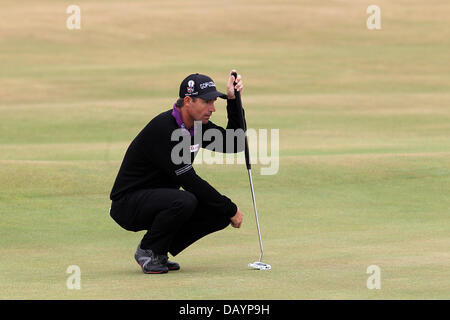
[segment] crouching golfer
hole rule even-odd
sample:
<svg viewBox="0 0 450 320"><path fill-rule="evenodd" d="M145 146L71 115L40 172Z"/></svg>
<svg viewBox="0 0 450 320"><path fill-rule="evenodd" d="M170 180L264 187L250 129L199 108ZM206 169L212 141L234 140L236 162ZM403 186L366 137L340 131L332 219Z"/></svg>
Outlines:
<svg viewBox="0 0 450 320"><path fill-rule="evenodd" d="M235 228L240 228L243 217L242 213L231 200L217 191L207 182L198 176L192 166L193 161L200 148L204 148L221 152L236 153L244 150L243 134L237 135L235 130L227 130L208 121L215 110L215 102L217 98L227 99L228 129L239 129L244 128L239 111L236 107L234 89L242 92L243 86L240 74L236 79L231 74L236 70L231 70L227 86L227 95L217 91L215 84L210 77L200 74L191 74L182 81L179 91L179 97L172 109L159 114L149 122L130 144L125 155L110 195L111 203L110 216L124 229L135 232L143 230L147 230L137 248L135 258L144 273L163 273L180 268L179 263L168 261L168 253L175 256L197 240L211 233L224 229L230 224ZM218 147L218 141L205 134L209 129L221 133L223 143Z"/></svg>

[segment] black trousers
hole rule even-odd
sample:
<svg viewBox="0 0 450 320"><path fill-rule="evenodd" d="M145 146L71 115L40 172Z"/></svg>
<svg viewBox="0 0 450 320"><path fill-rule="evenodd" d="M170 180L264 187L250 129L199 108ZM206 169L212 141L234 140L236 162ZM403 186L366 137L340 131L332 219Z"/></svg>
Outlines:
<svg viewBox="0 0 450 320"><path fill-rule="evenodd" d="M209 234L226 228L230 223L230 218L219 214L202 205L192 193L178 189L164 188L157 189L147 189L130 192L117 201L112 201L110 215L120 226L127 230L137 232L137 231L148 230L141 241L141 248L149 249L158 254L170 254L175 256L197 240Z"/></svg>

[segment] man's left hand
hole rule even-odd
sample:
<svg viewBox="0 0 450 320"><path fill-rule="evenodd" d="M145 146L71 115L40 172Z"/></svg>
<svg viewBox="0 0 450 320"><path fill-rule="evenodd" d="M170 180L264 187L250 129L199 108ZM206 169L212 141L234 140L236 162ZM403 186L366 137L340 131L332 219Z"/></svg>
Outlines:
<svg viewBox="0 0 450 320"><path fill-rule="evenodd" d="M235 95L234 91L235 89L240 92L244 91L243 90L243 84L242 80L241 75L237 74L236 70L232 70L230 73L230 74L227 86L227 98L230 99L235 99ZM232 75L231 75L234 71L237 75L237 79ZM236 81L237 83L234 87L234 83Z"/></svg>

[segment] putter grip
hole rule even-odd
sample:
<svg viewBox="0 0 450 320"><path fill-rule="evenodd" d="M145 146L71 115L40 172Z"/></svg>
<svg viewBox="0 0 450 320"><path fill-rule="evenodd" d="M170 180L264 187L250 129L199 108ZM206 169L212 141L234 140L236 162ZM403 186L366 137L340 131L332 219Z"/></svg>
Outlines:
<svg viewBox="0 0 450 320"><path fill-rule="evenodd" d="M241 127L242 127L245 133L246 133L247 129L246 124L244 113L242 105L241 95L239 91L235 89L234 90L236 102L236 103L240 116L241 114L240 121ZM246 166L249 171L251 168L250 158L249 153L248 140L246 134L245 137L245 154ZM238 73L234 72L230 74L235 77L234 86L238 83L236 81L237 77L237 74Z"/></svg>

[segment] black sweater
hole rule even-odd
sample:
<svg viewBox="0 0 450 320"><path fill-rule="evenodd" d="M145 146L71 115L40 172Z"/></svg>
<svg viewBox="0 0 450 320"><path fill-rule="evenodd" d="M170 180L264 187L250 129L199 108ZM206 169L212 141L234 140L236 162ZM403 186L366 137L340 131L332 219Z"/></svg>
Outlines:
<svg viewBox="0 0 450 320"><path fill-rule="evenodd" d="M180 129L175 119L172 115L172 110L168 110L153 118L136 137L128 147L110 195L110 199L114 201L120 199L125 193L139 189L166 188L181 188L194 194L199 202L209 207L213 210L231 217L236 213L237 207L231 200L217 191L207 182L197 175L192 165L199 148L204 148L220 152L234 153L243 151L244 145L242 134L239 138L233 137L234 144L232 149L226 147L226 135L231 133L209 121L202 125L202 136L196 134L193 138L189 134L172 141L174 129ZM228 120L227 129L233 129L246 128L241 123L239 111L236 107L235 100L227 100L227 106ZM207 129L217 129L222 133L223 145L219 148L213 139L204 140L204 134ZM173 162L171 156L174 146L181 156L186 155L186 151L191 154L181 163L177 164ZM180 150L180 142L184 143L184 149ZM208 147L214 144L216 148Z"/></svg>

